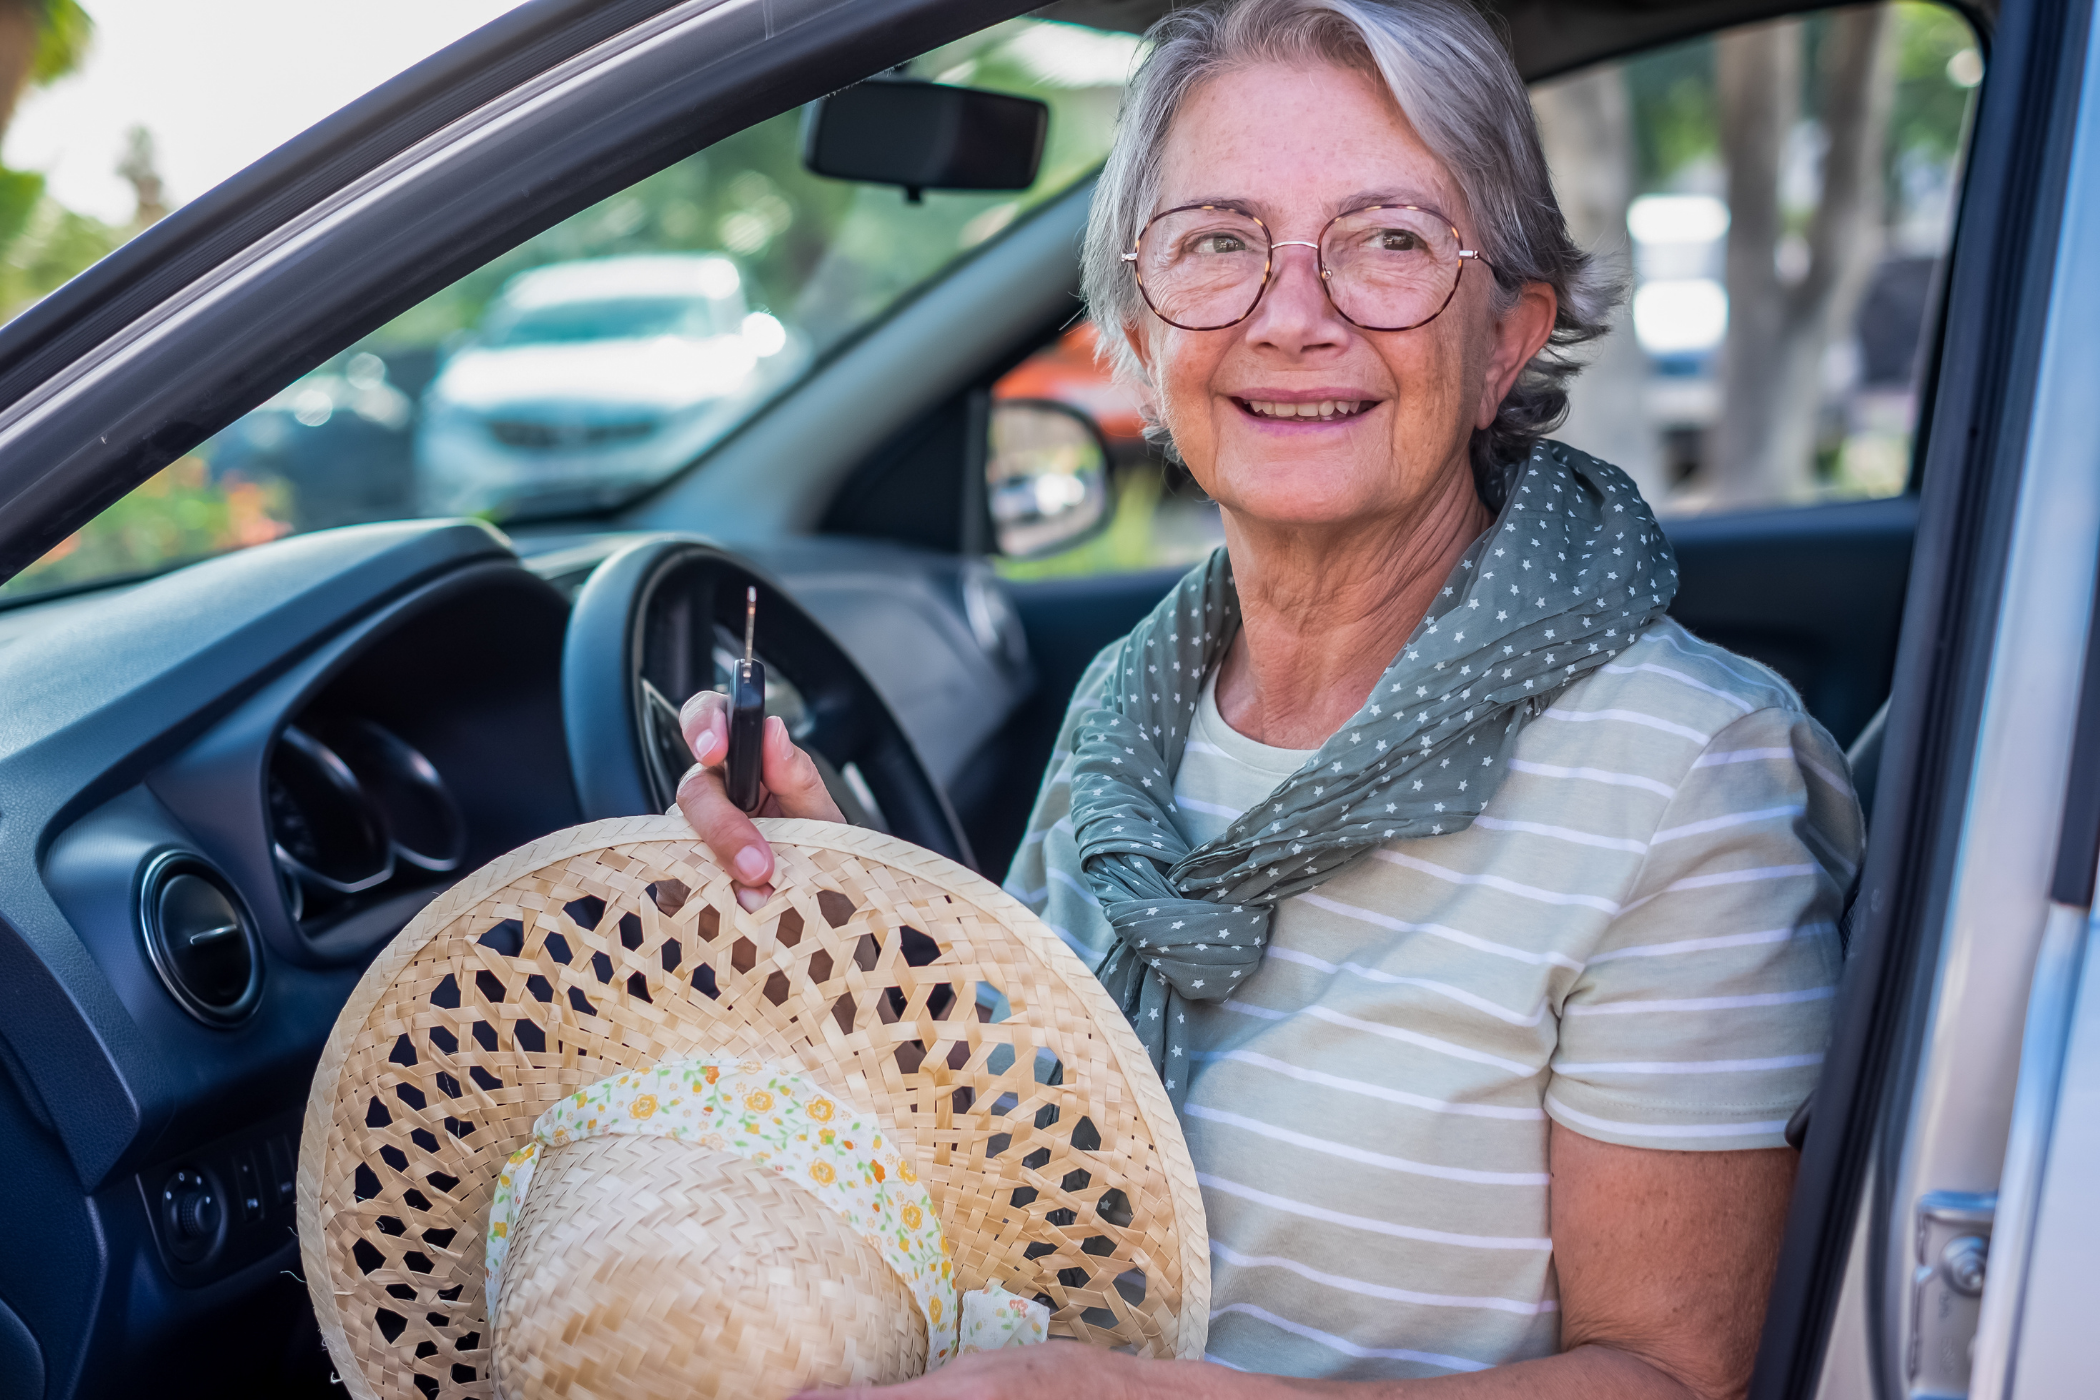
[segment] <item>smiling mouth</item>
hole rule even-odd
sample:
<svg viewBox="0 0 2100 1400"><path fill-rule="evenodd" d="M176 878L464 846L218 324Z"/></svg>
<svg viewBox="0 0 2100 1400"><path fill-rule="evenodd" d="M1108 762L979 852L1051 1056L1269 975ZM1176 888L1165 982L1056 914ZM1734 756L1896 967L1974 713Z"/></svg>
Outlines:
<svg viewBox="0 0 2100 1400"><path fill-rule="evenodd" d="M1245 411L1257 417L1279 421L1303 421L1332 422L1357 416L1375 406L1377 400L1324 399L1315 401L1285 402L1242 399L1235 398L1235 402Z"/></svg>

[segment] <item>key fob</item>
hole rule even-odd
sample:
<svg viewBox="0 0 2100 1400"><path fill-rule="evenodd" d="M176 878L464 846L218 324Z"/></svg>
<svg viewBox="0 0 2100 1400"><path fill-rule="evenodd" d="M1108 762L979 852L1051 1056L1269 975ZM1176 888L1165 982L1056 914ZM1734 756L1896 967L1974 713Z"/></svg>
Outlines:
<svg viewBox="0 0 2100 1400"><path fill-rule="evenodd" d="M725 766L726 789L732 802L746 814L756 810L760 802L765 712L765 668L763 663L751 658L737 662L731 681L728 755Z"/></svg>

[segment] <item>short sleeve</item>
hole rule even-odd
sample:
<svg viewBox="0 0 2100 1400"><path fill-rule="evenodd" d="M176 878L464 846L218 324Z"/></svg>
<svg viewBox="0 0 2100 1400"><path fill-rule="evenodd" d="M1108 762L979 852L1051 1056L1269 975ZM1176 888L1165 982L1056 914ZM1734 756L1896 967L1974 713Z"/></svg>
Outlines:
<svg viewBox="0 0 2100 1400"><path fill-rule="evenodd" d="M1081 677L1054 744L1026 831L1003 886L1032 910L1092 968L1097 967L1114 942L1113 928L1081 876L1076 838L1070 817L1071 774L1075 756L1075 737L1081 715L1099 705L1107 676L1122 643L1119 639L1096 656Z"/></svg>
<svg viewBox="0 0 2100 1400"><path fill-rule="evenodd" d="M1857 873L1865 833L1844 760L1826 731L1799 711L1771 707L1746 714L1717 733L1686 772L1650 838L1641 872L1559 1008L1560 1031L1544 1106L1557 1122L1588 1137L1624 1145L1685 1151L1782 1146L1785 1123L1812 1090L1823 1058L1842 957L1837 925Z"/></svg>

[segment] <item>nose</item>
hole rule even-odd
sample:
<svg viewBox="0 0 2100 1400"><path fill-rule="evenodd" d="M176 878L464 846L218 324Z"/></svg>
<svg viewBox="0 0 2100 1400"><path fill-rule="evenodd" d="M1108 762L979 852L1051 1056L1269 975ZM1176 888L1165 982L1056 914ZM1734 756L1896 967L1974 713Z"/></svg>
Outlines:
<svg viewBox="0 0 2100 1400"><path fill-rule="evenodd" d="M1249 321L1248 334L1252 341L1271 344L1291 354L1341 343L1349 334L1348 324L1339 317L1320 275L1317 244L1301 240L1280 240L1272 243L1270 285ZM1304 253L1285 253L1285 249L1304 248Z"/></svg>

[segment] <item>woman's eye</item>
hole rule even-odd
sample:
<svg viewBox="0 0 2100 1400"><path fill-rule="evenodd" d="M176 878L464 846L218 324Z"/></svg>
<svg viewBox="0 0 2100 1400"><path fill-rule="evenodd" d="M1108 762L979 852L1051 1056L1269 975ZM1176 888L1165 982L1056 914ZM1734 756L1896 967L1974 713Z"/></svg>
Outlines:
<svg viewBox="0 0 2100 1400"><path fill-rule="evenodd" d="M1227 232L1201 234L1191 243L1191 252L1198 255L1232 254L1247 251L1247 241L1239 235Z"/></svg>
<svg viewBox="0 0 2100 1400"><path fill-rule="evenodd" d="M1413 231L1404 229L1385 229L1379 231L1374 240L1374 245L1378 250L1386 252L1420 252L1426 246L1420 236Z"/></svg>

